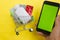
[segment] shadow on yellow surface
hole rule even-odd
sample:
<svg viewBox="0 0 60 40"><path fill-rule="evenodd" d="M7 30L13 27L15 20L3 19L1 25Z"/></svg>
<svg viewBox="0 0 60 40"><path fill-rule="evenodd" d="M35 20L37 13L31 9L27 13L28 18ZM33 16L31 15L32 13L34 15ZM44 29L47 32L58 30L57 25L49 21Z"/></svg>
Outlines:
<svg viewBox="0 0 60 40"><path fill-rule="evenodd" d="M38 35L36 31L36 27L35 24L37 24L38 19L41 9L42 5L44 0L40 1L42 0L1 0L0 3L0 40L44 40L46 39L42 36ZM29 32L28 30L20 32L18 36L15 34L15 27L16 27L12 18L10 15L10 9L16 5L19 4L32 5L34 7L33 11L34 21L26 25L29 29L31 26L34 30L34 32ZM56 1L60 3L60 1L54 0L51 1L55 1L56 3ZM60 11L59 12L60 14Z"/></svg>

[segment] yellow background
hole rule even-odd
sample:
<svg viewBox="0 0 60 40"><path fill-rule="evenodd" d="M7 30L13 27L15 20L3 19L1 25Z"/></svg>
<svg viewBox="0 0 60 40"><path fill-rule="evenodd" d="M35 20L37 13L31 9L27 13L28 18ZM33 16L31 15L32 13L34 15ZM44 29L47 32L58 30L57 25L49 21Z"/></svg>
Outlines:
<svg viewBox="0 0 60 40"><path fill-rule="evenodd" d="M37 34L36 29L34 28L36 28L35 24L36 26L38 19L41 9L42 5L44 0L0 0L0 40L44 40L46 39L42 36ZM31 28L31 26L34 30L34 32L29 32L28 30L22 31L20 32L18 36L15 34L15 27L16 27L12 18L10 15L10 9L14 7L15 5L19 4L32 5L34 7L33 11L34 21L26 25L26 27ZM49 0L55 2L59 2L60 4L60 0ZM60 15L60 10L59 13Z"/></svg>

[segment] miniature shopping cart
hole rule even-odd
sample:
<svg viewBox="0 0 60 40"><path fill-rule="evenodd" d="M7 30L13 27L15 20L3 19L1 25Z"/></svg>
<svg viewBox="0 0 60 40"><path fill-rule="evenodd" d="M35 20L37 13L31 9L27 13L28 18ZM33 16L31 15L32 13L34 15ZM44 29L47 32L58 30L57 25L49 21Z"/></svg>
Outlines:
<svg viewBox="0 0 60 40"><path fill-rule="evenodd" d="M17 6L13 6L15 7L11 9L11 16L13 17L16 27L15 29L16 35L19 35L19 32L26 30L29 30L31 33L33 30L33 28L26 28L26 26L25 25L31 22L32 20L33 22L32 10L33 12L33 6L27 5L15 5ZM17 30L17 28L19 28L21 24L24 25L23 30Z"/></svg>

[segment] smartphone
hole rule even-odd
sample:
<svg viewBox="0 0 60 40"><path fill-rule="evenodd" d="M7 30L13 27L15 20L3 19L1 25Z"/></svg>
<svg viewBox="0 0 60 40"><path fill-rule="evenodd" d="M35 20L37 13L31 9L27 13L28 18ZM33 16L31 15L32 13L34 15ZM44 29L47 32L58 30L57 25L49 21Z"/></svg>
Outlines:
<svg viewBox="0 0 60 40"><path fill-rule="evenodd" d="M59 6L60 4L58 3L48 1L44 1L43 5L40 16L38 22L37 27L37 31L41 32L47 35L49 35L52 31L54 27L55 23L55 20L57 16L59 10Z"/></svg>

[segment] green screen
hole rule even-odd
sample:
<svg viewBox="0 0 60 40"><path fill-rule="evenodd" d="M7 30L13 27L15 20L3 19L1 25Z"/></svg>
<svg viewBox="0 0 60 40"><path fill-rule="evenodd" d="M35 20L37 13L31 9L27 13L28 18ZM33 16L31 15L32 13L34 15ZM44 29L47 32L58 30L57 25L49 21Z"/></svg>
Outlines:
<svg viewBox="0 0 60 40"><path fill-rule="evenodd" d="M58 7L52 5L44 4L44 5L41 15L39 22L38 27L39 28L43 30L45 30L51 32L54 24L57 13L58 9Z"/></svg>

